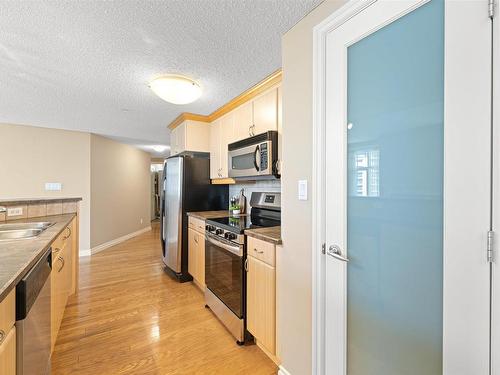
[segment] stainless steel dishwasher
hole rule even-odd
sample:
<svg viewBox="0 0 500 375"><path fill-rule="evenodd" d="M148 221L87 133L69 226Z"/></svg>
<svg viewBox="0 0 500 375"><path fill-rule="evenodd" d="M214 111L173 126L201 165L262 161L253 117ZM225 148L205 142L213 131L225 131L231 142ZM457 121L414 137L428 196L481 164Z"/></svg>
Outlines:
<svg viewBox="0 0 500 375"><path fill-rule="evenodd" d="M48 249L42 257L16 286L16 325L17 375L45 375L50 374L51 325L51 288L50 275L52 268L52 250Z"/></svg>

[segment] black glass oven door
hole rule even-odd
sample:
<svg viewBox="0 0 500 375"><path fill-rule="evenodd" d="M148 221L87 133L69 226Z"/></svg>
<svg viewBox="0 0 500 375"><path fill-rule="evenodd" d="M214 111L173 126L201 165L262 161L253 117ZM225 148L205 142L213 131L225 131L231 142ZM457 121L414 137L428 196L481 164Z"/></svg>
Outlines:
<svg viewBox="0 0 500 375"><path fill-rule="evenodd" d="M205 278L206 286L239 318L243 318L243 277L244 267L242 254L238 255L224 247L224 243L219 245L217 240L207 236L205 247ZM242 247L238 247L241 254L242 252Z"/></svg>

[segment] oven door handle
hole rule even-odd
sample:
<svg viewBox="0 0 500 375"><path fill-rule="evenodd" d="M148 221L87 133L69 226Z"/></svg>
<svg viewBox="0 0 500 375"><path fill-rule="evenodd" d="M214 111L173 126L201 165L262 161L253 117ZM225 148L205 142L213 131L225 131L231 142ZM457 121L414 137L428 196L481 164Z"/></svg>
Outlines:
<svg viewBox="0 0 500 375"><path fill-rule="evenodd" d="M214 245L219 247L241 257L243 254L242 250L240 246L232 245L227 244L216 239L207 234L205 237L207 241L208 241Z"/></svg>
<svg viewBox="0 0 500 375"><path fill-rule="evenodd" d="M259 158L259 162L257 162L257 155L260 154L260 147L261 146L257 145L254 152L254 166L255 168L259 173L260 169L260 156Z"/></svg>

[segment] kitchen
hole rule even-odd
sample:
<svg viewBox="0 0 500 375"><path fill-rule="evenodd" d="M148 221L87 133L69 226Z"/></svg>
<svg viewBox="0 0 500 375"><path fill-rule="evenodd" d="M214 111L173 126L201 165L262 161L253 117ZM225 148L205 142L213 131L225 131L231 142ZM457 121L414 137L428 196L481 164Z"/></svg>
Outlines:
<svg viewBox="0 0 500 375"><path fill-rule="evenodd" d="M500 32L495 1L377 1L311 0L264 1L66 2L5 2L0 19L6 30L0 37L0 143L0 375L73 374L395 374L494 374L499 372L498 280L496 268L499 184L498 153L494 138L498 131L498 101L494 99L500 85L496 61Z"/></svg>

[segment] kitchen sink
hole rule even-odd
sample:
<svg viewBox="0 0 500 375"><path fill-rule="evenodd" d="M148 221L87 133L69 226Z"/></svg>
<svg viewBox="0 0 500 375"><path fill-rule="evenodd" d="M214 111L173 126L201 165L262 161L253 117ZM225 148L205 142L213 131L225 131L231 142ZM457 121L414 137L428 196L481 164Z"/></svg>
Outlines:
<svg viewBox="0 0 500 375"><path fill-rule="evenodd" d="M49 222L32 222L30 223L12 223L0 224L0 241L14 240L19 239L26 239L35 237L39 235L48 228L55 223Z"/></svg>
<svg viewBox="0 0 500 375"><path fill-rule="evenodd" d="M53 225L55 224L52 222L29 222L27 223L12 223L0 224L0 231L25 230L28 229L39 229L44 230Z"/></svg>

